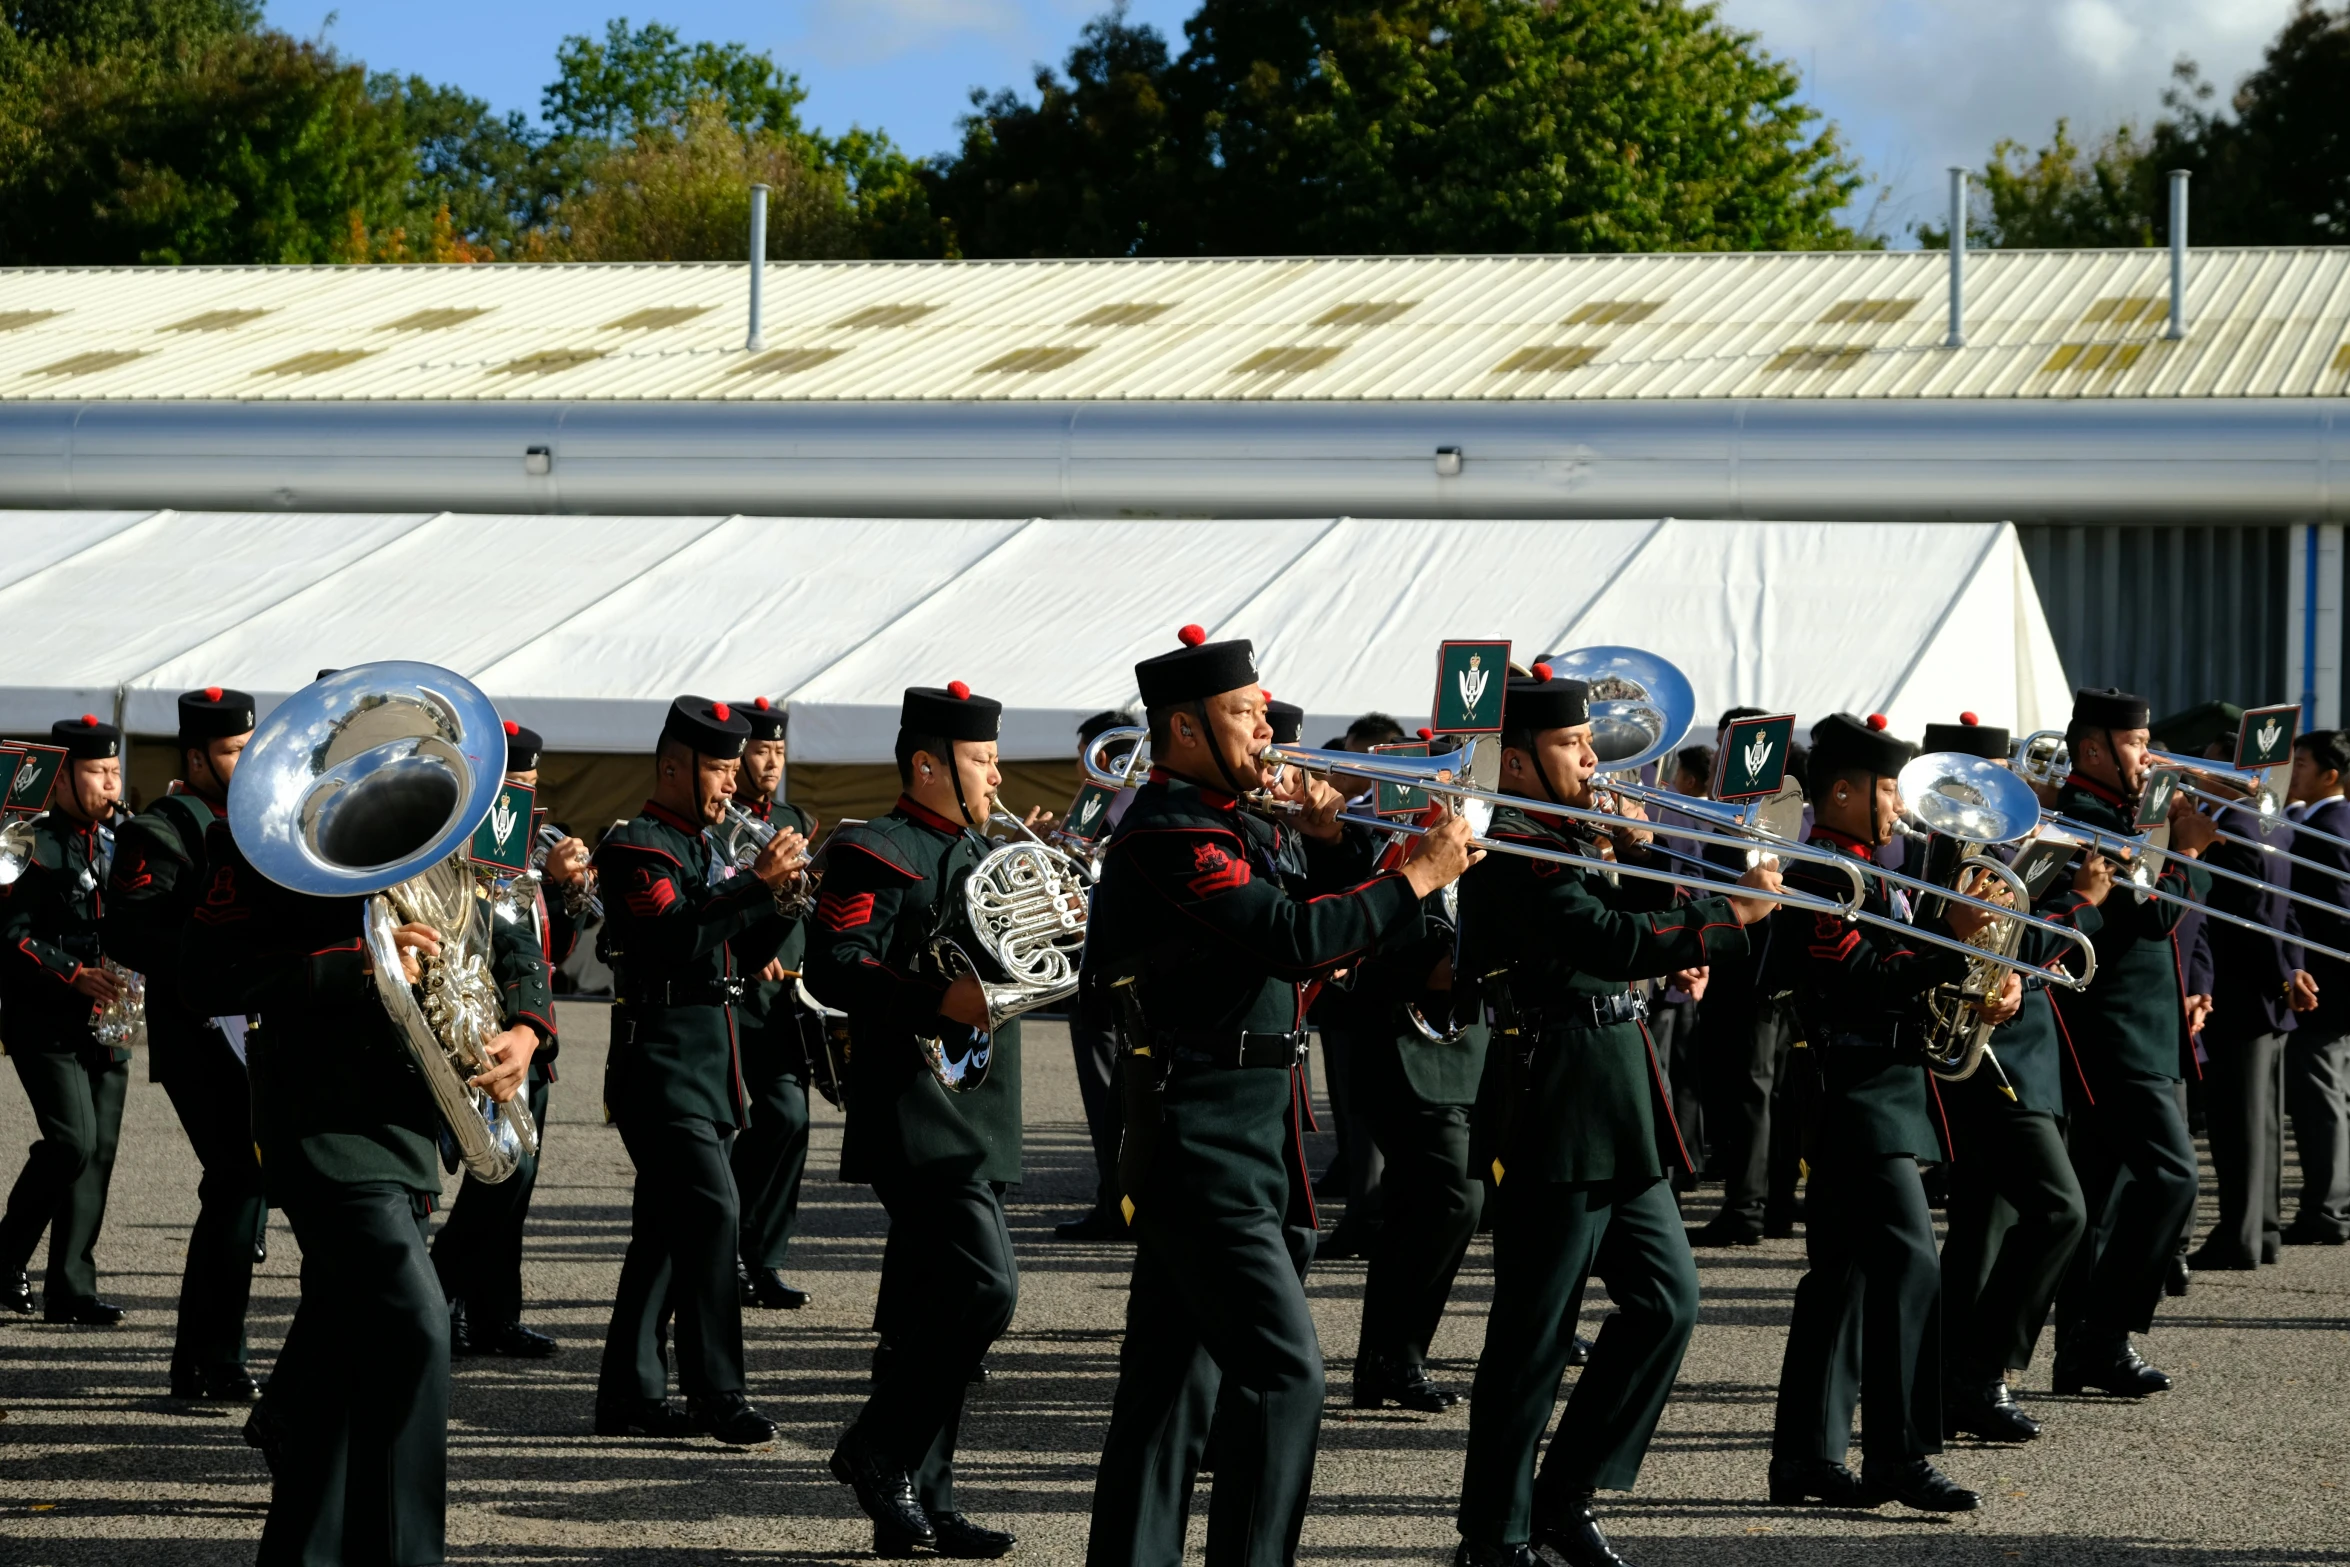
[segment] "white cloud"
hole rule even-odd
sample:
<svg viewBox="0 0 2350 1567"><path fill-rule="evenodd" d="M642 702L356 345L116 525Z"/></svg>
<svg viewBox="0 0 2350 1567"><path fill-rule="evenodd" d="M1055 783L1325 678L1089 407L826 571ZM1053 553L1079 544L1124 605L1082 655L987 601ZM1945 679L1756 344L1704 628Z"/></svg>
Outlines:
<svg viewBox="0 0 2350 1567"><path fill-rule="evenodd" d="M831 0L812 9L804 35L809 52L828 63L867 63L940 49L962 38L978 37L1000 40L1027 33L1031 20L1018 0L844 0Z"/></svg>

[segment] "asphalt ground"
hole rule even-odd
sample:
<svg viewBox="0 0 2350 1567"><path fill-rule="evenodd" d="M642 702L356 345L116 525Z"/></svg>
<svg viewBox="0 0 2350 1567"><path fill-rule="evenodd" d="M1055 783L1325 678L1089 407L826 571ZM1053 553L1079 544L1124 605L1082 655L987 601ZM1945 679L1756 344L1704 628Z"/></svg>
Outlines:
<svg viewBox="0 0 2350 1567"><path fill-rule="evenodd" d="M1944 1467L1989 1500L1968 1517L1775 1509L1763 1503L1772 1400L1792 1289L1802 1269L1800 1240L1700 1256L1702 1321L1636 1493L1606 1500L1603 1517L1620 1548L1644 1567L1725 1567L1729 1564L2077 1564L2093 1567L2350 1563L2350 1248L2293 1249L2260 1273L2199 1275L2188 1298L2166 1304L2147 1352L2178 1381L2172 1393L2140 1403L2048 1393L2045 1345L2022 1396L2048 1434L2020 1449L1958 1444ZM564 1006L565 1051L528 1238L528 1321L563 1341L551 1362L464 1361L454 1375L448 1530L452 1561L504 1564L790 1563L864 1559L870 1532L824 1460L863 1395L884 1215L867 1190L835 1182L840 1119L823 1106L789 1275L815 1296L803 1312L748 1312L750 1390L783 1431L762 1449L590 1435L595 1360L624 1243L631 1168L599 1109L604 1009ZM134 1311L119 1330L0 1324L0 1564L48 1567L251 1562L270 1492L262 1458L240 1441L241 1411L176 1404L165 1395L172 1314L198 1173L185 1137L138 1060L100 1260L106 1294ZM1130 1254L1124 1246L1055 1243L1049 1226L1081 1208L1094 1180L1063 1029L1032 1023L1025 1048L1028 1178L1009 1203L1023 1277L1019 1310L964 1421L959 1493L968 1513L1022 1535L1015 1561L1081 1562L1092 1480L1112 1392ZM1309 1286L1331 1369L1315 1492L1301 1555L1314 1562L1439 1563L1450 1553L1468 1410L1431 1417L1346 1407L1363 1264L1319 1264ZM1481 1238L1463 1268L1435 1354L1438 1379L1466 1390L1491 1288L1490 1250ZM251 1319L256 1371L266 1370L295 1304L298 1255L290 1230L274 1216ZM10 1162L33 1133L20 1091L0 1086L0 1144ZM1594 1332L1607 1302L1594 1286L1583 1331ZM1206 1496L1195 1506L1191 1557L1200 1549Z"/></svg>

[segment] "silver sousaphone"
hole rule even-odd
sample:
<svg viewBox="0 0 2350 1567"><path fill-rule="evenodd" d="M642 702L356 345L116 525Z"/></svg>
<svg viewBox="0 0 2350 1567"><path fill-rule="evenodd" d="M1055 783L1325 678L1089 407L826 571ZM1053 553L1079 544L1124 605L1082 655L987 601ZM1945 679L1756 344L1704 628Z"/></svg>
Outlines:
<svg viewBox="0 0 2350 1567"><path fill-rule="evenodd" d="M503 1181L538 1147L538 1131L522 1098L500 1105L468 1081L491 1068L485 1045L501 1028L503 1009L491 968L490 910L468 852L471 837L499 799L506 757L503 723L485 695L453 671L424 663L391 661L348 667L290 696L259 724L235 771L227 815L237 844L256 870L291 891L326 898L364 898L360 935L373 961L375 988L417 1066L465 1167L484 1182ZM408 984L392 933L409 923L428 924L441 935L440 954L423 961L421 983Z"/></svg>

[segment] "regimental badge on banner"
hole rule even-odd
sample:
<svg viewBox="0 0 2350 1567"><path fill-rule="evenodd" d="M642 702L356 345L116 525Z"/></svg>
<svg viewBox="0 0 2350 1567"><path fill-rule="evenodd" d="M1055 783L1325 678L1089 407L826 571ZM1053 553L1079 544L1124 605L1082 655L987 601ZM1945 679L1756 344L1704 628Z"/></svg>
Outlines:
<svg viewBox="0 0 2350 1567"><path fill-rule="evenodd" d="M12 763L5 800L5 813L11 815L33 815L47 808L55 782L66 761L66 751L61 747L33 743L11 744L10 749L19 753Z"/></svg>
<svg viewBox="0 0 2350 1567"><path fill-rule="evenodd" d="M1795 719L1792 714L1746 718L1733 721L1724 732L1717 753L1711 791L1713 799L1728 802L1743 802L1777 795L1785 770Z"/></svg>
<svg viewBox="0 0 2350 1567"><path fill-rule="evenodd" d="M527 870L533 817L534 790L527 786L506 781L502 786L494 804L471 838L470 857L475 865L511 874Z"/></svg>
<svg viewBox="0 0 2350 1567"><path fill-rule="evenodd" d="M6 805L13 795L15 777L22 767L25 757L25 747L19 743L0 743L0 805Z"/></svg>
<svg viewBox="0 0 2350 1567"><path fill-rule="evenodd" d="M2177 792L2179 776L2175 769L2159 768L2150 771L2146 777L2134 823L2135 830L2142 832L2149 831L2165 823L2168 819L2171 803Z"/></svg>
<svg viewBox="0 0 2350 1567"><path fill-rule="evenodd" d="M1430 799L1425 790L1409 785L1382 781L1376 785L1375 814L1382 817L1405 817L1417 815L1426 809ZM1423 740L1378 744L1371 747L1371 754L1426 758L1430 753L1430 745Z"/></svg>
<svg viewBox="0 0 2350 1567"><path fill-rule="evenodd" d="M1061 835L1090 847L1099 843L1109 830L1112 806L1119 792L1097 783L1087 782L1080 790L1071 804L1060 829Z"/></svg>
<svg viewBox="0 0 2350 1567"><path fill-rule="evenodd" d="M1461 640L1441 643L1437 692L1433 710L1432 730L1439 735L1500 734L1511 644L1506 640Z"/></svg>
<svg viewBox="0 0 2350 1567"><path fill-rule="evenodd" d="M2237 741L2234 765L2243 769L2262 769L2290 764L2300 711L2297 705L2288 704L2250 710L2244 714Z"/></svg>

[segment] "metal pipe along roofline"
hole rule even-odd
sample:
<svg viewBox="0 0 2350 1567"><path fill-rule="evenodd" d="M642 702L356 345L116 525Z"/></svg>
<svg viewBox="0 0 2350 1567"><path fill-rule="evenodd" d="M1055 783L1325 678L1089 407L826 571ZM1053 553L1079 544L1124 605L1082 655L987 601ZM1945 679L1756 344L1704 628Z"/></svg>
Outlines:
<svg viewBox="0 0 2350 1567"><path fill-rule="evenodd" d="M0 507L940 516L1581 518L1672 515L1725 519L2250 524L2342 522L2350 507L2330 475L2350 454L2350 399L2093 399L1173 402L67 401L0 403Z"/></svg>

